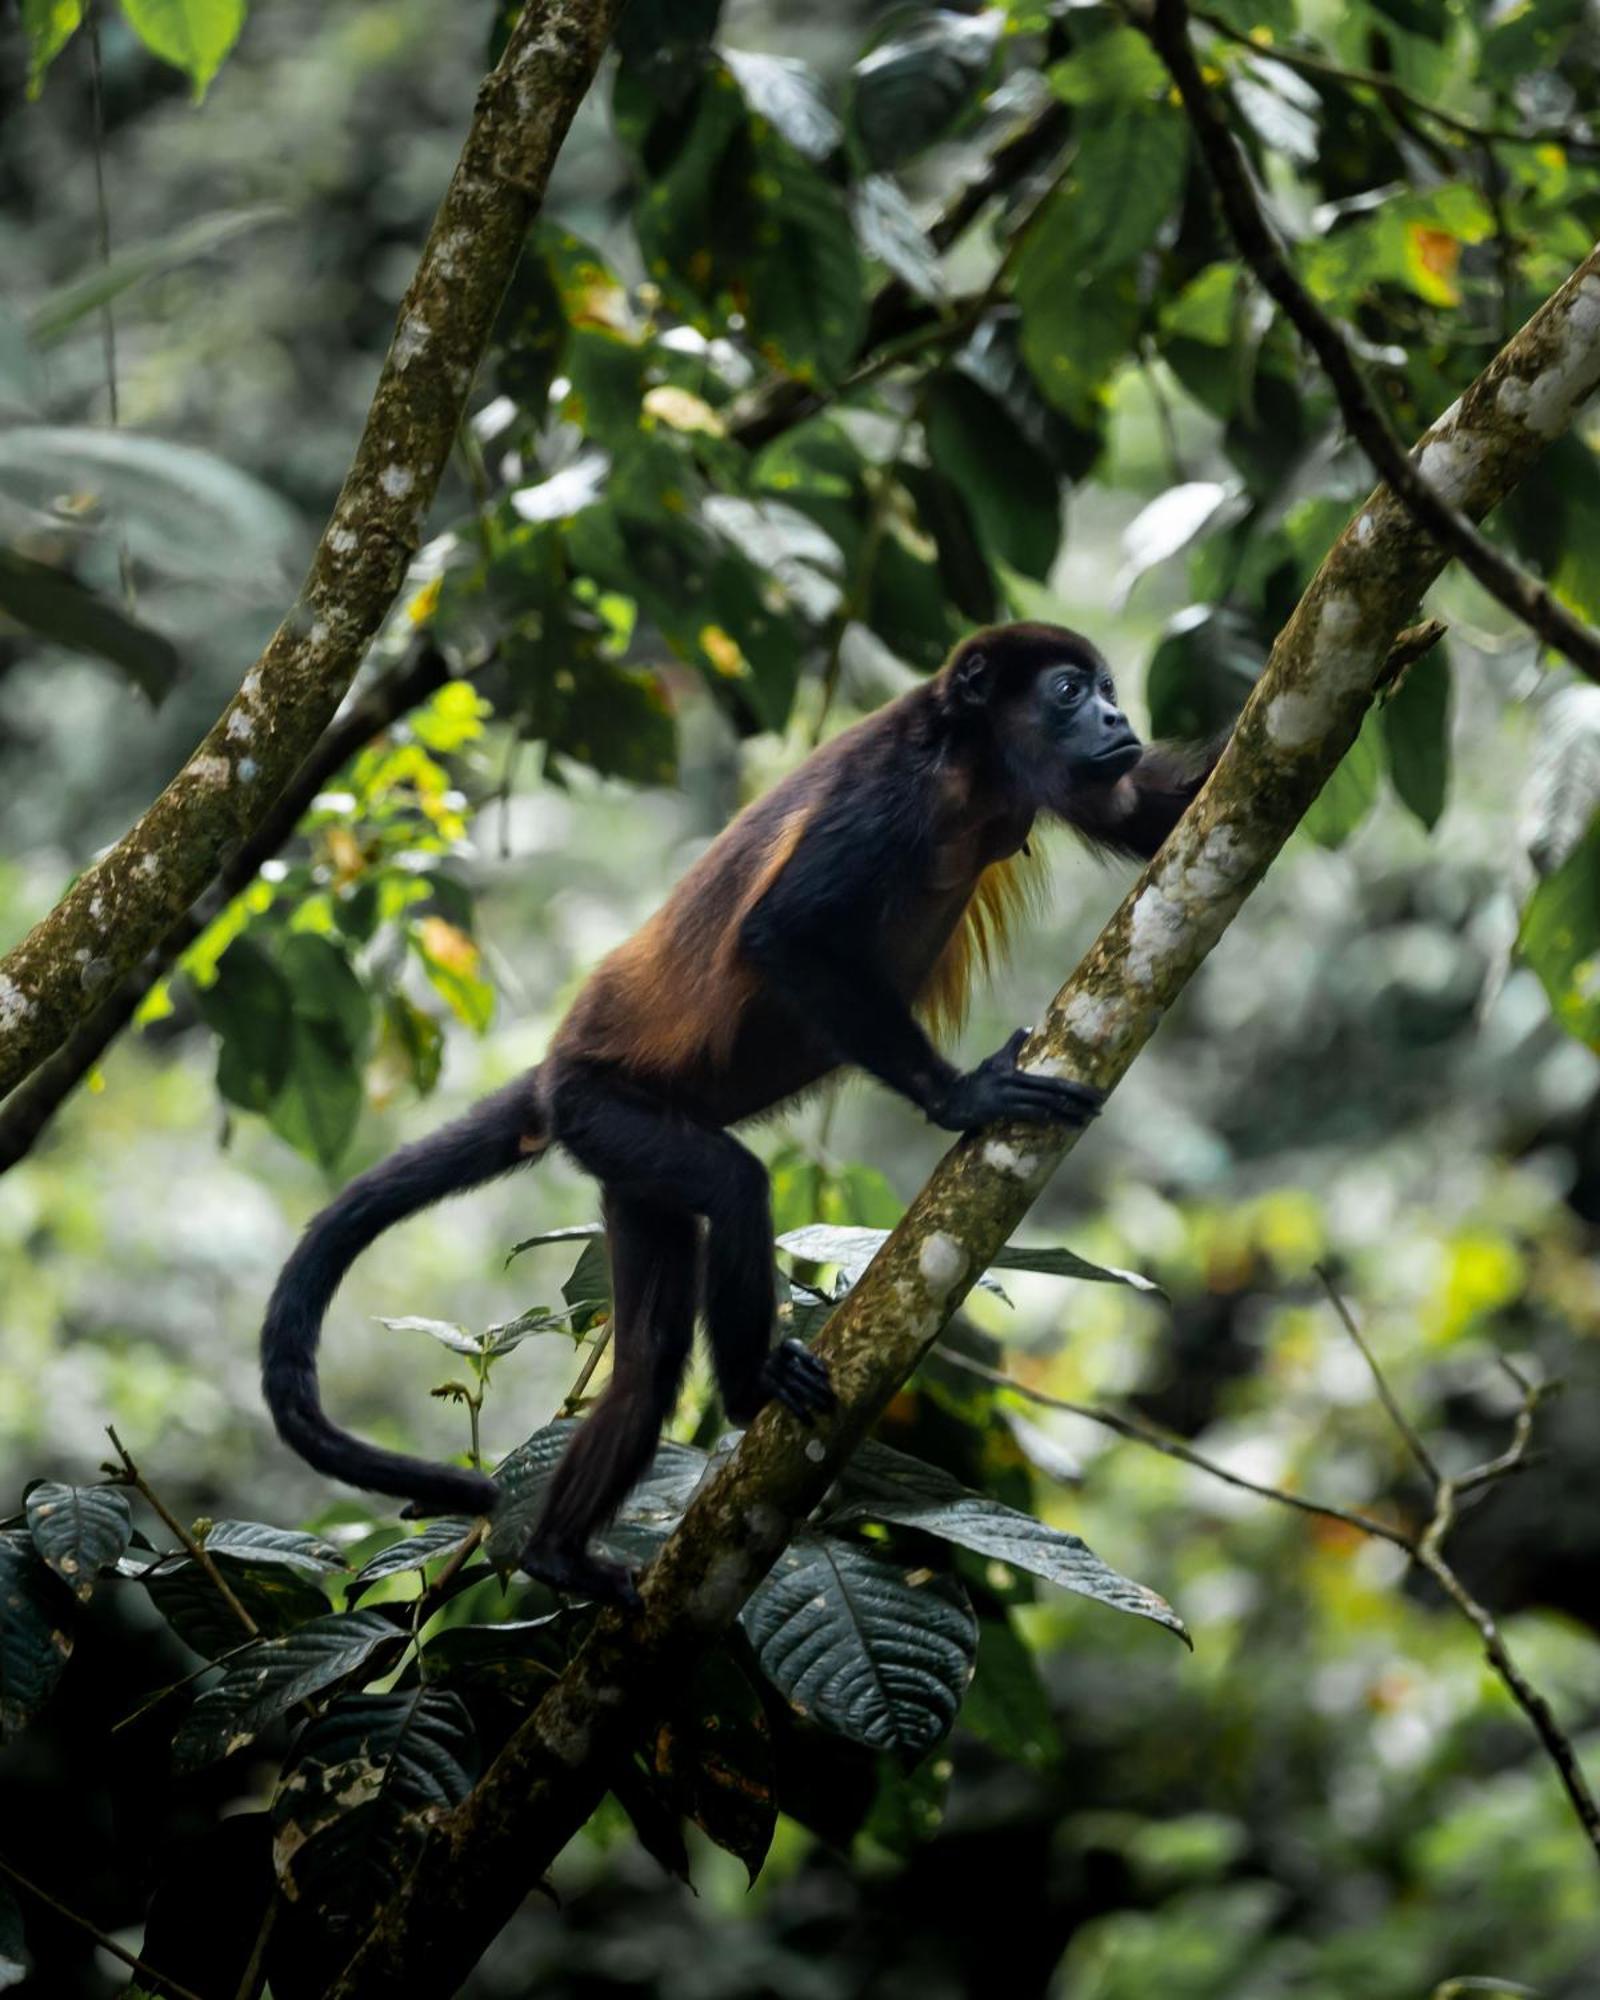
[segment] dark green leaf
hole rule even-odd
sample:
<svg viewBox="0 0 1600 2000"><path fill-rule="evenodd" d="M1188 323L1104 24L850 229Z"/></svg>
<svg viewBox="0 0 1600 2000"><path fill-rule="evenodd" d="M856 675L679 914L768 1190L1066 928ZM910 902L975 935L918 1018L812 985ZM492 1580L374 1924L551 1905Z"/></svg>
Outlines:
<svg viewBox="0 0 1600 2000"><path fill-rule="evenodd" d="M114 1567L130 1543L133 1525L124 1493L109 1486L78 1487L46 1481L32 1487L25 1498L29 1530L39 1555L81 1601L88 1601L101 1570Z"/></svg>
<svg viewBox="0 0 1600 2000"><path fill-rule="evenodd" d="M677 1813L699 1825L710 1839L745 1864L752 1885L765 1859L776 1827L775 1768L770 1728L760 1700L745 1673L725 1651L704 1658L659 1725L653 1748L654 1769Z"/></svg>
<svg viewBox="0 0 1600 2000"><path fill-rule="evenodd" d="M823 161L837 148L843 135L839 121L826 102L819 81L804 63L793 59L724 48L722 58L737 81L750 111L766 119L800 155L814 161Z"/></svg>
<svg viewBox="0 0 1600 2000"><path fill-rule="evenodd" d="M538 1430L494 1469L501 1494L485 1553L502 1570L514 1569L538 1521L549 1480L577 1426L577 1420L562 1419ZM625 1500L614 1524L597 1538L595 1546L631 1555L640 1554L640 1535L651 1552L680 1515L708 1465L704 1453L669 1439L660 1440L648 1471Z"/></svg>
<svg viewBox="0 0 1600 2000"><path fill-rule="evenodd" d="M1451 679L1447 654L1440 646L1410 666L1397 689L1378 711L1391 780L1400 799L1425 827L1432 829L1444 809L1449 773Z"/></svg>
<svg viewBox="0 0 1600 2000"><path fill-rule="evenodd" d="M494 1690L520 1697L549 1684L568 1664L574 1637L574 1614L564 1609L532 1618L503 1620L492 1624L445 1626L430 1639L423 1653L430 1686L445 1681L459 1688Z"/></svg>
<svg viewBox="0 0 1600 2000"><path fill-rule="evenodd" d="M185 1557L165 1563L142 1579L153 1603L180 1638L196 1652L211 1658L238 1648L250 1636L202 1566ZM327 1596L298 1570L285 1567L249 1568L226 1556L217 1556L215 1564L263 1636L283 1634L329 1611Z"/></svg>
<svg viewBox="0 0 1600 2000"><path fill-rule="evenodd" d="M341 1550L319 1536L255 1521L223 1519L213 1521L206 1531L203 1544L208 1554L231 1556L247 1566L282 1565L316 1578L349 1568Z"/></svg>
<svg viewBox="0 0 1600 2000"><path fill-rule="evenodd" d="M1600 816L1595 817L1586 835L1556 871L1543 880L1524 910L1518 949L1544 985L1558 1019L1576 1037L1600 1051Z"/></svg>
<svg viewBox="0 0 1600 2000"><path fill-rule="evenodd" d="M942 1469L869 1439L852 1456L839 1482L838 1501L829 1508L828 1525L880 1520L935 1536L994 1561L1002 1562L1119 1610L1151 1620L1187 1639L1185 1624L1159 1594L1119 1573L1100 1560L1080 1538L968 1489Z"/></svg>
<svg viewBox="0 0 1600 2000"><path fill-rule="evenodd" d="M1363 821L1379 796L1382 766L1378 728L1370 713L1359 735L1301 821L1304 831L1321 845L1337 849Z"/></svg>
<svg viewBox="0 0 1600 2000"><path fill-rule="evenodd" d="M174 1742L174 1762L179 1770L192 1770L237 1751L296 1705L354 1674L387 1648L397 1658L407 1638L381 1610L355 1610L327 1614L281 1637L256 1644L227 1664L222 1680L202 1694L178 1730Z"/></svg>
<svg viewBox="0 0 1600 2000"><path fill-rule="evenodd" d="M87 273L49 292L28 318L30 340L39 347L52 345L81 320L144 281L216 251L239 236L287 218L288 210L274 204L265 203L250 207L223 211L197 218L167 236L122 248Z"/></svg>
<svg viewBox="0 0 1600 2000"><path fill-rule="evenodd" d="M1170 621L1152 659L1146 679L1146 695L1153 735L1180 741L1205 741L1235 719L1266 659L1267 649L1248 618L1227 608L1197 605L1186 608Z"/></svg>
<svg viewBox="0 0 1600 2000"><path fill-rule="evenodd" d="M477 1775L479 1760L475 1730L464 1702L453 1692L419 1687L391 1693L346 1695L307 1726L284 1773L273 1806L276 1868L289 1894L329 1913L334 1922L363 1917L399 1877L430 1825L467 1795Z"/></svg>
<svg viewBox="0 0 1600 2000"><path fill-rule="evenodd" d="M974 1680L961 1711L962 1724L991 1745L1003 1757L1036 1768L1054 1764L1060 1757L1060 1739L1049 1699L1032 1653L1005 1615L980 1619L977 1666Z"/></svg>
<svg viewBox="0 0 1600 2000"><path fill-rule="evenodd" d="M250 1110L265 1111L286 1081L292 1056L293 1000L288 980L261 945L246 935L235 939L221 955L213 982L196 990L195 1003L200 1016L219 1037L217 1086L225 1100Z"/></svg>
<svg viewBox="0 0 1600 2000"><path fill-rule="evenodd" d="M72 1636L67 1624L72 1599L41 1560L28 1534L0 1531L0 1744L20 1733L47 1701L72 1651Z"/></svg>
<svg viewBox="0 0 1600 2000"><path fill-rule="evenodd" d="M804 1262L838 1266L848 1284L854 1284L890 1235L888 1229L871 1229L856 1225L813 1224L779 1235L776 1248ZM994 1258L990 1269L1015 1269L1051 1275L1126 1285L1134 1289L1163 1296L1155 1282L1139 1273L1097 1265L1060 1246L1005 1246Z"/></svg>
<svg viewBox="0 0 1600 2000"><path fill-rule="evenodd" d="M889 175L872 174L856 183L850 193L850 212L862 253L882 264L917 296L932 301L943 297L947 289L939 253L918 221L910 203L898 185Z"/></svg>
<svg viewBox="0 0 1600 2000"><path fill-rule="evenodd" d="M62 571L10 549L0 548L0 611L43 641L105 660L118 668L154 702L161 701L180 671L180 656L172 642Z"/></svg>
<svg viewBox="0 0 1600 2000"><path fill-rule="evenodd" d="M1529 858L1541 876L1555 872L1579 844L1600 804L1600 688L1585 683L1554 688L1540 705L1534 753L1521 810Z"/></svg>
<svg viewBox="0 0 1600 2000"><path fill-rule="evenodd" d="M971 1676L976 1652L977 1626L964 1590L952 1576L912 1569L838 1537L801 1533L740 1614L764 1672L800 1712L858 1744L920 1755L949 1730Z"/></svg>
<svg viewBox="0 0 1600 2000"><path fill-rule="evenodd" d="M464 1517L443 1517L416 1533L393 1543L368 1560L357 1573L347 1591L347 1602L354 1605L362 1594L380 1579L412 1570L421 1570L430 1561L459 1547L475 1524Z"/></svg>
<svg viewBox="0 0 1600 2000"><path fill-rule="evenodd" d="M1051 466L1012 423L1006 409L965 373L948 371L936 378L924 403L927 445L934 463L962 496L988 554L1026 575L1044 579L1058 554L1061 532L1058 479Z"/></svg>
<svg viewBox="0 0 1600 2000"><path fill-rule="evenodd" d="M849 117L866 156L875 168L891 167L934 144L952 128L975 98L987 74L1003 25L1003 15L996 8L975 16L935 9L872 49L854 66Z"/></svg>

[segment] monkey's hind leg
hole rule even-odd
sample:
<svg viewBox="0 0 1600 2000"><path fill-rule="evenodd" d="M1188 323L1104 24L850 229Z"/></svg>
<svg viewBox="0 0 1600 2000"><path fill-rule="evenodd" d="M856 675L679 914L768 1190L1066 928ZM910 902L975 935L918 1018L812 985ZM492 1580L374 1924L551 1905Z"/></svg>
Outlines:
<svg viewBox="0 0 1600 2000"><path fill-rule="evenodd" d="M664 1417L671 1411L692 1340L697 1270L696 1228L692 1215L609 1190L604 1197L613 1291L612 1375L605 1391L572 1440L552 1478L538 1528L521 1564L525 1571L556 1588L605 1601L636 1605L639 1596L630 1570L590 1555L587 1540L610 1519L651 1460Z"/></svg>

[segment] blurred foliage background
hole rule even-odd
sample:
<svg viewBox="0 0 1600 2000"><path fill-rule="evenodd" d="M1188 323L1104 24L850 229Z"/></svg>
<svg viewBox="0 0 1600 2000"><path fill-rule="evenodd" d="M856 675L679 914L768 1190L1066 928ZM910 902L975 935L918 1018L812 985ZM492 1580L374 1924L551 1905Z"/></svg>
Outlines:
<svg viewBox="0 0 1600 2000"><path fill-rule="evenodd" d="M253 1342L263 1299L298 1227L341 1178L538 1059L563 1004L736 807L827 731L929 670L974 620L1047 615L1090 631L1155 731L1193 735L1231 716L1304 582L1368 484L1315 378L1230 258L1154 59L1112 8L633 1L620 51L573 129L379 671L427 623L463 675L359 757L267 875L207 935L0 1188L0 1490L96 1476L111 1422L176 1515L300 1521L363 1553L376 1519L278 1449L258 1405ZM1451 1548L1599 1773L1600 1039L1593 968L1600 918L1600 692L1570 684L1470 585L1449 577L1429 601L1451 634L1382 713L1024 1232L1156 1280L1168 1297L1017 1272L972 1302L964 1336L1033 1390L1139 1412L1245 1474L1418 1525L1428 1501L1314 1272L1331 1266L1403 1402L1447 1471L1500 1450L1518 1403L1496 1357L1565 1386L1538 1415L1536 1459L1464 1514ZM761 1879L694 1833L692 1898L608 1806L484 1961L471 1993L955 1996L1005 1980L1061 2000L1408 2000L1466 1992L1578 1999L1600 1989L1595 1857L1471 1631L1389 1546L1239 1493L1105 1430L930 1369L898 1402L884 1434L1070 1529L1179 1608L1196 1647L1014 1575L977 1573L987 1651L955 1731L916 1766L835 1741L802 1743ZM396 310L502 23L488 5L258 3L190 10L212 36L164 50L135 6L69 36L30 92L60 6L0 18L0 932L18 936L171 775L277 622L346 465ZM1402 430L1436 416L1592 243L1600 211L1599 30L1574 0L1225 1L1198 29L1309 284L1350 325ZM0 1754L5 1858L176 1973L175 1925L142 1931L153 1886L184 1883L188 1929L239 1927L282 1740L175 1780L161 1732L111 1726L193 1663L141 1593L98 1591L51 1707ZM330 1330L328 1401L362 1430L445 1452L467 1442L430 1341L380 1319L432 1315L476 1329L561 1298L571 1244L504 1258L528 1234L592 1219L593 1189L558 1163L411 1224L352 1274ZM942 1142L885 1093L855 1085L760 1131L782 1226L893 1222ZM961 1045L977 1055L1037 1012L1118 900L1126 877L1057 844L1050 907L975 1009ZM1582 612L1600 611L1600 471L1578 436L1560 443L1496 528ZM581 1359L563 1330L498 1361L481 1422L495 1456L555 1413ZM110 1993L116 1968L73 1928L29 1906L30 1996ZM706 1442L707 1383L697 1375L677 1430ZM108 405L105 300L113 307L117 428ZM39 568L80 591L64 625Z"/></svg>

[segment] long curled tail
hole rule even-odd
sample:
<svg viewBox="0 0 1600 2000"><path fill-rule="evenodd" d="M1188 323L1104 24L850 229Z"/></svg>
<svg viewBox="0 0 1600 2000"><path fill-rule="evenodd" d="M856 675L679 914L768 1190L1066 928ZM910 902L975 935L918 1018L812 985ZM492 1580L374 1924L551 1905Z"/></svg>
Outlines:
<svg viewBox="0 0 1600 2000"><path fill-rule="evenodd" d="M491 1509L498 1492L493 1480L480 1473L441 1465L371 1445L333 1425L320 1404L316 1355L324 1315L341 1281L359 1253L393 1224L456 1192L476 1187L538 1156L547 1146L533 1072L474 1106L457 1121L397 1152L360 1176L312 1220L279 1276L265 1315L261 1344L264 1395L281 1438L315 1469L352 1485L413 1502L420 1513L480 1513Z"/></svg>

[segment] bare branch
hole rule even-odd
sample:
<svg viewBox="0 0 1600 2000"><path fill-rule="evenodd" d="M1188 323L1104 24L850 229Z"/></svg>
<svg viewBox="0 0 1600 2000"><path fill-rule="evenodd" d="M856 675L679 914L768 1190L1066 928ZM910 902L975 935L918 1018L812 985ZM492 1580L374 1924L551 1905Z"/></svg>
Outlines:
<svg viewBox="0 0 1600 2000"><path fill-rule="evenodd" d="M1434 1487L1438 1488L1442 1474L1393 1393L1385 1375L1327 1267L1319 1263L1313 1267L1345 1331L1366 1364L1386 1413L1415 1461Z"/></svg>

